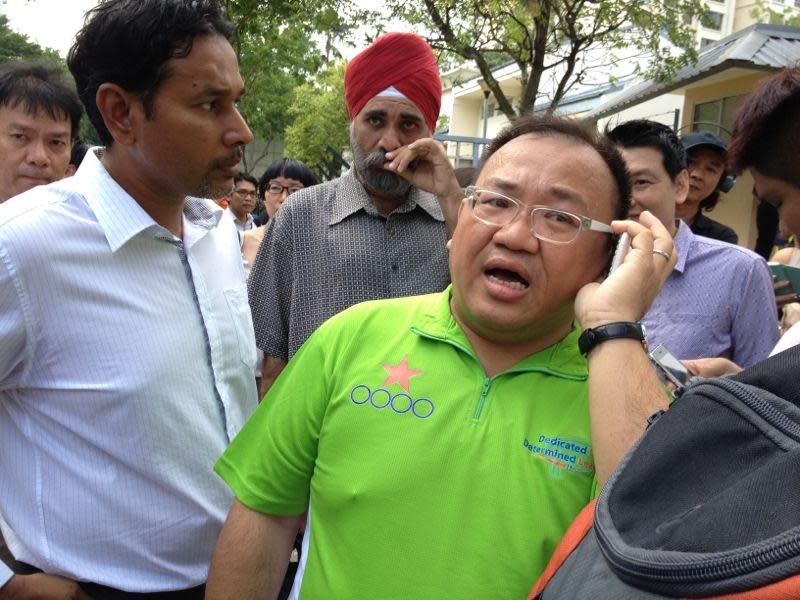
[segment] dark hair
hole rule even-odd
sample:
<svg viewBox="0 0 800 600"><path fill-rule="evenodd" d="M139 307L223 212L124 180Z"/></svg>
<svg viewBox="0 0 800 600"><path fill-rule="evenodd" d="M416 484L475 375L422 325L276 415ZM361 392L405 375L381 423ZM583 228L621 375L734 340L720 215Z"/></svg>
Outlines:
<svg viewBox="0 0 800 600"><path fill-rule="evenodd" d="M687 168L687 156L685 148L675 132L669 126L650 120L639 119L625 122L610 130L606 127L605 133L610 140L618 146L624 148L651 148L659 151L662 157L662 164L670 179L674 182L679 173Z"/></svg>
<svg viewBox="0 0 800 600"><path fill-rule="evenodd" d="M781 180L800 189L800 92L800 65L786 69L764 81L745 99L738 112L734 123L731 140L728 146L728 165L732 172L737 175L747 168L754 168L764 175Z"/></svg>
<svg viewBox="0 0 800 600"><path fill-rule="evenodd" d="M87 143L81 140L75 140L72 146L69 164L74 165L76 168L80 166L86 154L90 147Z"/></svg>
<svg viewBox="0 0 800 600"><path fill-rule="evenodd" d="M284 177L300 181L306 187L310 187L319 183L316 177L306 164L299 160L285 157L275 161L268 166L258 181L258 192L259 198L263 198L270 181L277 177Z"/></svg>
<svg viewBox="0 0 800 600"><path fill-rule="evenodd" d="M529 134L552 137L565 137L590 146L599 154L609 169L617 189L618 201L614 216L615 220L627 218L631 200L631 189L628 170L621 155L613 143L585 122L555 117L522 116L516 119L486 146L473 180L476 181L489 158L503 146L516 138Z"/></svg>
<svg viewBox="0 0 800 600"><path fill-rule="evenodd" d="M256 178L250 174L246 172L239 172L233 179L234 186L242 181L246 181L252 184L257 190L258 186L258 182Z"/></svg>
<svg viewBox="0 0 800 600"><path fill-rule="evenodd" d="M68 54L67 62L76 82L79 96L103 144L111 145L113 140L96 105L96 93L102 83L114 83L140 97L147 118L152 118L155 93L170 74L167 63L170 59L187 57L197 36L217 34L230 39L235 28L224 17L223 10L215 0L107 0L88 12L85 23Z"/></svg>
<svg viewBox="0 0 800 600"><path fill-rule="evenodd" d="M11 61L0 65L0 106L15 108L20 105L29 115L34 115L41 110L56 121L65 117L69 119L72 139L77 138L83 109L76 93L65 80L63 73L55 66L37 62Z"/></svg>

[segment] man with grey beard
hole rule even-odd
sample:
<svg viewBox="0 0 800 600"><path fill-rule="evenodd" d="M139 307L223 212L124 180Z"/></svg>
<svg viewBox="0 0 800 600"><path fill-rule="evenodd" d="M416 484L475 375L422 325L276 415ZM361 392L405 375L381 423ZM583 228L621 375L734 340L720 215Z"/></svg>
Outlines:
<svg viewBox="0 0 800 600"><path fill-rule="evenodd" d="M441 103L441 84L434 54L424 40L415 34L393 33L384 35L350 62L345 73L345 93L350 119L350 141L354 158L352 170L331 182L298 191L289 198L267 230L250 274L249 295L258 346L265 354L260 395L264 395L287 363L314 330L328 318L358 302L442 291L450 281L446 246L463 194L439 144L431 139ZM406 159L400 169L393 153L400 150L417 159L409 165Z"/></svg>

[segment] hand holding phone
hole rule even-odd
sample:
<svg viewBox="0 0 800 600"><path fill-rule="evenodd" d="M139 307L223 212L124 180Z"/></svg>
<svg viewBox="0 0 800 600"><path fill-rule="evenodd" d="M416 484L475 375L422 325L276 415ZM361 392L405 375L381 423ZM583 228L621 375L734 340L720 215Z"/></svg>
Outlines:
<svg viewBox="0 0 800 600"><path fill-rule="evenodd" d="M683 363L670 353L668 349L663 345L659 345L651 351L649 355L653 364L657 366L667 379L678 387L684 387L688 382L691 377L691 374Z"/></svg>

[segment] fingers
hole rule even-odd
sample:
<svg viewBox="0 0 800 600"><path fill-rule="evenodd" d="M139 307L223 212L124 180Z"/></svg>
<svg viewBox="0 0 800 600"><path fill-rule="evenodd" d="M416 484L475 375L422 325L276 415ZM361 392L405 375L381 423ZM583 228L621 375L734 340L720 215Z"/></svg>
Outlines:
<svg viewBox="0 0 800 600"><path fill-rule="evenodd" d="M412 143L387 153L386 157L389 162L384 164L384 168L399 173L405 172L413 161L425 161L437 164L447 160L444 146L439 142L431 138L423 138Z"/></svg>
<svg viewBox="0 0 800 600"><path fill-rule="evenodd" d="M639 217L638 222L628 220L624 221L614 221L611 228L617 233L627 231L631 237L631 249L637 251L641 258L648 256L658 278L663 283L672 271L678 259L677 252L675 252L672 236L660 220L648 211L643 211Z"/></svg>
<svg viewBox="0 0 800 600"><path fill-rule="evenodd" d="M793 293L788 294L776 295L776 303L779 308L785 305L791 303L800 301L800 296Z"/></svg>

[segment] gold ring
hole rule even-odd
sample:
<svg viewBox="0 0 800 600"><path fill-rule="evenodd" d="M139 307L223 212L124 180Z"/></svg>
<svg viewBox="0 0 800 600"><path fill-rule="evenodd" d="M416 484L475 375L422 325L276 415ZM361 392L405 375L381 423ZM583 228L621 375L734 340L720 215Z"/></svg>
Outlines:
<svg viewBox="0 0 800 600"><path fill-rule="evenodd" d="M656 254L662 256L669 262L671 259L671 254L665 251L655 248L652 251L653 254Z"/></svg>

